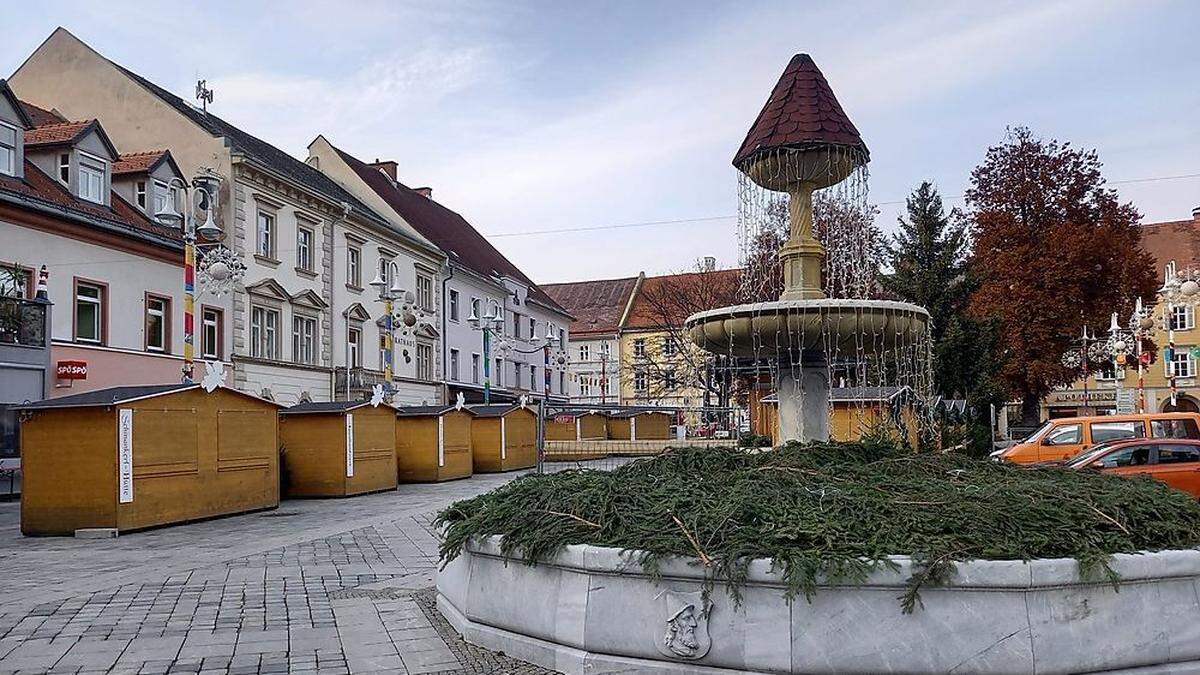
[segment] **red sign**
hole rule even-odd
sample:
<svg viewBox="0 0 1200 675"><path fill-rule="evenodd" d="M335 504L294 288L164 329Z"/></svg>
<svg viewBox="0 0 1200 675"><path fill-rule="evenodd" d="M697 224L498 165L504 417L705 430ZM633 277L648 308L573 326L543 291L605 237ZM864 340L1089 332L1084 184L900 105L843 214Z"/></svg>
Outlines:
<svg viewBox="0 0 1200 675"><path fill-rule="evenodd" d="M566 424L573 423L575 419L573 415L565 414L561 414L554 417L554 422L562 424Z"/></svg>
<svg viewBox="0 0 1200 675"><path fill-rule="evenodd" d="M57 362L56 372L58 379L69 380L84 380L87 376L87 361L65 360Z"/></svg>

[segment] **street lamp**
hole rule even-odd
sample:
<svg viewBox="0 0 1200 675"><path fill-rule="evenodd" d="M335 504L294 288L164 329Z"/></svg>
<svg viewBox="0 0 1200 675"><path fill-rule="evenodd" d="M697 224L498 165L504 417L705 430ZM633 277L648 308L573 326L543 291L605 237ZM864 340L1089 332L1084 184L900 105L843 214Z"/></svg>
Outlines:
<svg viewBox="0 0 1200 675"><path fill-rule="evenodd" d="M196 292L196 278L198 272L203 289L217 298L229 292L243 277L246 268L239 257L215 241L222 235L222 229L215 223L216 197L220 182L220 177L207 170L202 170L189 183L177 177L168 180L168 189L179 187L184 196L185 212L176 211L173 196L169 193L163 208L155 213L155 220L168 227L180 228L184 241L184 361L182 369L182 383L192 383L194 374L194 303ZM209 247L198 268L196 262L198 240L204 240ZM196 210L203 212L204 222L196 226Z"/></svg>
<svg viewBox="0 0 1200 675"><path fill-rule="evenodd" d="M472 304L471 313L467 321L473 329L481 331L482 335L483 346L484 404L490 404L491 384L490 380L491 370L491 345L493 337L502 327L504 319L502 309L497 301L490 299L490 305L482 318L478 316L476 307Z"/></svg>
<svg viewBox="0 0 1200 675"><path fill-rule="evenodd" d="M1194 278L1191 269L1182 275L1178 271L1174 259L1165 266L1163 286L1159 290L1159 295L1166 303L1164 307L1164 322L1167 333L1168 344L1164 354L1170 389L1170 401L1172 406L1177 405L1177 387L1174 363L1175 344L1174 325L1174 309L1177 304L1191 305L1200 291L1200 285Z"/></svg>
<svg viewBox="0 0 1200 675"><path fill-rule="evenodd" d="M406 332L416 327L421 318L417 313L420 309L413 294L400 286L398 279L399 266L393 259L386 262L387 275L392 279L390 286L384 276L384 269L378 267L375 278L368 283L378 291L378 299L384 303L385 316L384 337L384 375L386 389L390 396L393 390L394 333L398 319Z"/></svg>

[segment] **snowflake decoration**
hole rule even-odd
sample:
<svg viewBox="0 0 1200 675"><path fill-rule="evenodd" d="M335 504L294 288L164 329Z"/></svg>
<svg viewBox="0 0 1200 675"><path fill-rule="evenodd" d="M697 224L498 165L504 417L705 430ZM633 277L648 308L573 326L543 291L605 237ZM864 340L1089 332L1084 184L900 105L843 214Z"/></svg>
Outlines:
<svg viewBox="0 0 1200 675"><path fill-rule="evenodd" d="M527 408L528 399L527 395L522 394L519 398L519 404L522 409Z"/></svg>
<svg viewBox="0 0 1200 675"><path fill-rule="evenodd" d="M209 394L224 384L225 370L223 366L220 362L209 361L205 363L205 374L200 384Z"/></svg>
<svg viewBox="0 0 1200 675"><path fill-rule="evenodd" d="M377 382L372 389L372 395L370 401L371 407L377 407L384 401L385 393L383 385Z"/></svg>
<svg viewBox="0 0 1200 675"><path fill-rule="evenodd" d="M213 296L218 298L231 292L236 285L240 283L246 271L246 267L241 258L225 247L220 246L204 251L202 258L196 267L196 273L200 288Z"/></svg>
<svg viewBox="0 0 1200 675"><path fill-rule="evenodd" d="M455 410L461 411L465 406L465 398L464 393L460 391L457 395L455 405Z"/></svg>
<svg viewBox="0 0 1200 675"><path fill-rule="evenodd" d="M1061 362L1063 366L1069 369L1079 368L1082 364L1082 359L1078 350L1072 350L1063 354Z"/></svg>

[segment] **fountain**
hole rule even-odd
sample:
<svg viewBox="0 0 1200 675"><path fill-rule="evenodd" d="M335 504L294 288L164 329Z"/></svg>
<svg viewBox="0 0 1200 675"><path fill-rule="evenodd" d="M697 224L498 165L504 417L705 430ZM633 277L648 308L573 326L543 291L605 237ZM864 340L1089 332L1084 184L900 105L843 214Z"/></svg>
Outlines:
<svg viewBox="0 0 1200 675"><path fill-rule="evenodd" d="M686 326L694 343L706 351L754 361L777 360L771 368L778 397L781 442L829 440L830 363L843 355L860 362L904 359L915 353L928 352L929 315L923 308L907 303L859 298L828 298L822 285L824 248L813 234L813 191L837 185L869 162L869 151L814 62L806 53L793 57L732 161L748 180L764 189L788 194L789 236L778 255L783 274L783 291L778 301L750 303L702 312L687 318Z"/></svg>

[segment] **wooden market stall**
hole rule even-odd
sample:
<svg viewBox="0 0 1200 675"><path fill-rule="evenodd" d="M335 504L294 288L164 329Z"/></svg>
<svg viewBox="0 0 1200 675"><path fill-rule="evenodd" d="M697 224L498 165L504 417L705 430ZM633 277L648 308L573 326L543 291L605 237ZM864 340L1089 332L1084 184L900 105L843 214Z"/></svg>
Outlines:
<svg viewBox="0 0 1200 675"><path fill-rule="evenodd" d="M830 440L842 442L857 441L868 435L887 435L914 445L917 441L917 420L918 402L908 387L894 387L854 387L834 388L830 389L830 409L829 432ZM754 416L753 432L758 434L771 436L773 446L781 443L779 428L777 394L773 393L758 399L759 410Z"/></svg>
<svg viewBox="0 0 1200 675"><path fill-rule="evenodd" d="M606 416L601 410L562 410L546 420L545 440L550 441L569 441L602 440L607 439L607 429Z"/></svg>
<svg viewBox="0 0 1200 675"><path fill-rule="evenodd" d="M22 410L21 449L24 478L20 528L25 535L70 535L81 529L127 531L275 507L279 504L278 421L276 404L223 386L208 393L197 383L114 387L28 404Z"/></svg>
<svg viewBox="0 0 1200 675"><path fill-rule="evenodd" d="M282 482L285 497L339 497L395 489L397 485L395 409L388 405L373 406L367 401L304 402L280 411L280 437L282 445Z"/></svg>
<svg viewBox="0 0 1200 675"><path fill-rule="evenodd" d="M628 410L610 412L608 418L608 439L613 440L637 441L650 440L669 440L671 436L671 426L675 416L673 412L650 410Z"/></svg>
<svg viewBox="0 0 1200 675"><path fill-rule="evenodd" d="M518 404L507 403L469 406L475 416L472 425L472 444L474 468L475 472L501 472L537 466L537 436L538 416L532 409Z"/></svg>
<svg viewBox="0 0 1200 675"><path fill-rule="evenodd" d="M459 409L454 406L439 405L435 406L414 406L397 408L395 414L395 444L399 482L436 482L468 477L473 473L472 444L472 414L467 408Z"/></svg>

